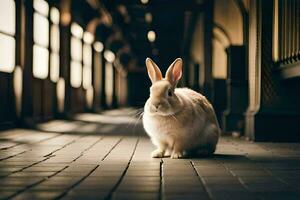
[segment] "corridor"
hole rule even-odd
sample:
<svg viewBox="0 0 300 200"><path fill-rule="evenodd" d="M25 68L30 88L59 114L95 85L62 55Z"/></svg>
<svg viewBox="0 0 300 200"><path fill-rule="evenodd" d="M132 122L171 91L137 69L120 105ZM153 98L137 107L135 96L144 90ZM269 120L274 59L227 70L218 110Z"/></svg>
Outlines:
<svg viewBox="0 0 300 200"><path fill-rule="evenodd" d="M0 0L0 199L38 200L47 199L74 199L183 200L195 199L220 200L282 200L300 200L300 0ZM188 151L203 150L207 153L213 150L220 136L216 152L211 156L183 156ZM152 140L146 133L151 132ZM163 155L171 154L172 159Z"/></svg>
<svg viewBox="0 0 300 200"><path fill-rule="evenodd" d="M150 154L154 147L144 132L138 119L138 111L130 109L108 111L100 114L79 114L72 120L57 120L39 124L36 129L14 129L1 132L0 137L0 199L11 199L102 199L147 199L151 200L158 199L195 199L199 200L218 199L230 200L251 199L300 199L300 143L255 143L223 136L218 146L215 155L211 157L176 159L165 158L161 159L151 158Z"/></svg>

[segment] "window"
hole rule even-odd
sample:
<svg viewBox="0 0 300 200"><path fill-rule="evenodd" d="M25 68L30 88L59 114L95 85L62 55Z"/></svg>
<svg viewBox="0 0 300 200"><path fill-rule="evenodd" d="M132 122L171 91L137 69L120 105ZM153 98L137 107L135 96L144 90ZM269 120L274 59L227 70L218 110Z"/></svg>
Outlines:
<svg viewBox="0 0 300 200"><path fill-rule="evenodd" d="M74 23L72 23L71 26L71 35L72 33L71 40L71 53L70 80L71 86L75 88L79 88L81 86L82 80L82 44L83 30L78 24Z"/></svg>
<svg viewBox="0 0 300 200"><path fill-rule="evenodd" d="M49 23L48 19L49 7L48 3L44 0L34 0L33 7L34 7L33 26L33 37L34 41L33 52L33 76L40 79L44 79L48 77L49 70L48 62L49 64L49 52L48 48L49 44Z"/></svg>
<svg viewBox="0 0 300 200"><path fill-rule="evenodd" d="M113 64L110 62L106 62L105 67L105 83L106 99L106 103L110 106L112 105L113 97L113 84L114 86L113 80L114 82L114 77Z"/></svg>
<svg viewBox="0 0 300 200"><path fill-rule="evenodd" d="M51 23L50 34L51 41L50 42L50 48L51 52L50 57L50 77L51 81L56 82L59 80L59 73L60 63L59 59L60 41L59 22L59 20L60 14L58 9L54 7L50 9L50 19Z"/></svg>
<svg viewBox="0 0 300 200"><path fill-rule="evenodd" d="M15 52L16 42L15 38L16 24L16 10L15 1L13 0L3 0L1 1L0 12L0 63L0 71L10 73L14 70L15 66Z"/></svg>
<svg viewBox="0 0 300 200"><path fill-rule="evenodd" d="M89 89L92 85L92 46L91 46L94 39L92 34L88 32L85 32L83 37L84 41L83 52L83 62L84 66L83 67L83 85L84 89Z"/></svg>

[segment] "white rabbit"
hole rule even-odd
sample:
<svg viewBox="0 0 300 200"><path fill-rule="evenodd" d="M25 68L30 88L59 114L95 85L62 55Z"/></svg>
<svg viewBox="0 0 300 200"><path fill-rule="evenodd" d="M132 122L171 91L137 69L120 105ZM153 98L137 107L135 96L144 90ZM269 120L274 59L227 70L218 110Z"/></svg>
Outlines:
<svg viewBox="0 0 300 200"><path fill-rule="evenodd" d="M178 58L171 64L166 73L165 79L163 78L160 70L156 64L149 58L147 58L146 63L148 74L152 82L152 86L150 88L150 96L144 107L143 124L145 130L150 137L154 145L158 148L152 152L151 156L156 157L171 156L171 158L181 158L184 154L193 152L203 154L214 154L219 137L220 129L212 106L204 96L188 88L175 88L182 75L182 59Z"/></svg>

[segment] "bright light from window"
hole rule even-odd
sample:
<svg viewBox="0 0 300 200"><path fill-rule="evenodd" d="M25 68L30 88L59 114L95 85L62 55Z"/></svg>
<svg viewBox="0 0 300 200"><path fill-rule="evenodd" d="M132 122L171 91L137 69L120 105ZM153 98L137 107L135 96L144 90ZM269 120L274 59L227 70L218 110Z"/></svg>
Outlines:
<svg viewBox="0 0 300 200"><path fill-rule="evenodd" d="M95 50L95 51L100 52L102 52L104 48L103 43L99 42L101 41L96 41L93 46Z"/></svg>
<svg viewBox="0 0 300 200"><path fill-rule="evenodd" d="M58 81L59 77L59 55L55 53L52 53L50 56L50 77L51 81L56 82Z"/></svg>
<svg viewBox="0 0 300 200"><path fill-rule="evenodd" d="M91 87L92 83L92 72L91 67L87 66L84 66L83 69L83 88L85 89L89 89L87 88Z"/></svg>
<svg viewBox="0 0 300 200"><path fill-rule="evenodd" d="M84 65L86 65L91 66L92 64L92 49L91 45L85 44L84 43L83 50L83 61Z"/></svg>
<svg viewBox="0 0 300 200"><path fill-rule="evenodd" d="M60 48L60 34L58 25L52 25L51 28L51 44L50 44L52 52L53 51L58 52Z"/></svg>
<svg viewBox="0 0 300 200"><path fill-rule="evenodd" d="M57 97L57 102L58 110L59 112L63 112L64 111L64 107L65 91L65 80L63 78L59 78L58 82L57 83L56 91Z"/></svg>
<svg viewBox="0 0 300 200"><path fill-rule="evenodd" d="M47 78L48 74L48 69L49 53L47 49L36 45L34 45L33 48L33 73L34 77L38 78L43 79Z"/></svg>
<svg viewBox="0 0 300 200"><path fill-rule="evenodd" d="M107 62L105 66L105 73L106 71L105 76L105 83L106 99L106 103L109 105L113 104L112 103L113 95L112 97L113 93L113 67L112 63L108 62Z"/></svg>
<svg viewBox="0 0 300 200"><path fill-rule="evenodd" d="M14 38L0 33L0 71L7 72L9 73L13 71L15 66L15 40Z"/></svg>
<svg viewBox="0 0 300 200"><path fill-rule="evenodd" d="M148 0L141 0L141 3L146 4L150 1Z"/></svg>
<svg viewBox="0 0 300 200"><path fill-rule="evenodd" d="M93 104L94 92L94 90L92 86L88 88L86 92L86 100L88 108L91 109Z"/></svg>
<svg viewBox="0 0 300 200"><path fill-rule="evenodd" d="M49 39L49 23L46 17L43 16L37 13L34 13L34 42L45 47L48 47Z"/></svg>
<svg viewBox="0 0 300 200"><path fill-rule="evenodd" d="M145 16L145 21L149 23L153 22L152 21L152 14L150 13L146 13Z"/></svg>
<svg viewBox="0 0 300 200"><path fill-rule="evenodd" d="M83 61L84 65L83 70L83 85L84 89L87 89L91 87L92 83L92 48L90 44L84 44L83 49Z"/></svg>
<svg viewBox="0 0 300 200"><path fill-rule="evenodd" d="M16 112L19 117L21 113L22 97L22 90L23 76L23 72L20 66L17 66L15 70L14 71L14 79L13 77L14 90L16 106Z"/></svg>
<svg viewBox="0 0 300 200"><path fill-rule="evenodd" d="M115 55L112 51L108 50L105 50L104 55L104 57L108 62L113 63L115 59Z"/></svg>
<svg viewBox="0 0 300 200"><path fill-rule="evenodd" d="M48 3L44 0L34 0L33 5L34 9L40 13L46 16L48 16L49 11L49 7Z"/></svg>
<svg viewBox="0 0 300 200"><path fill-rule="evenodd" d="M94 38L93 34L92 34L89 32L84 32L83 39L85 43L91 44L93 42Z"/></svg>
<svg viewBox="0 0 300 200"><path fill-rule="evenodd" d="M72 37L71 40L71 58L75 60L80 61L82 60L82 44L81 40L74 37Z"/></svg>
<svg viewBox="0 0 300 200"><path fill-rule="evenodd" d="M83 36L83 31L82 27L75 23L72 23L71 26L71 31L72 35L73 35L78 38L82 38Z"/></svg>
<svg viewBox="0 0 300 200"><path fill-rule="evenodd" d="M70 72L71 70L70 76L70 80L71 86L75 88L79 88L81 86L82 78L82 66L80 62L72 61L71 63L71 67Z"/></svg>
<svg viewBox="0 0 300 200"><path fill-rule="evenodd" d="M154 42L156 38L156 35L154 31L149 31L147 35L148 39L150 42Z"/></svg>
<svg viewBox="0 0 300 200"><path fill-rule="evenodd" d="M53 23L54 24L58 25L59 24L60 14L58 9L54 7L52 7L50 11L50 18Z"/></svg>
<svg viewBox="0 0 300 200"><path fill-rule="evenodd" d="M15 9L15 4L14 0L1 0L0 13L0 30L4 32L5 33L13 35L15 34L15 13L16 7ZM2 51L1 52L2 54Z"/></svg>

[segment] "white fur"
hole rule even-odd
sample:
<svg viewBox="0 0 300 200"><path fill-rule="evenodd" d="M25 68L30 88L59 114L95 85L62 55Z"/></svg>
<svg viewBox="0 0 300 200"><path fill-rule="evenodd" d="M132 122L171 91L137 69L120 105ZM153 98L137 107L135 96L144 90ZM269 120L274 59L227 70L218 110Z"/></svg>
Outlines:
<svg viewBox="0 0 300 200"><path fill-rule="evenodd" d="M151 112L152 101L165 101L165 96L161 95L161 92L156 92L161 90L169 84L166 80L162 80L153 84L150 96L145 105L144 109L143 122L144 128L154 144L158 148L152 153L152 157L161 157L171 153L171 158L179 158L183 156L185 152L192 151L201 151L201 153L212 154L215 150L218 141L220 129L219 128L212 105L208 101L204 96L194 91L187 88L175 88L174 97L178 99L175 105L169 106L168 108L164 108L163 112Z"/></svg>

